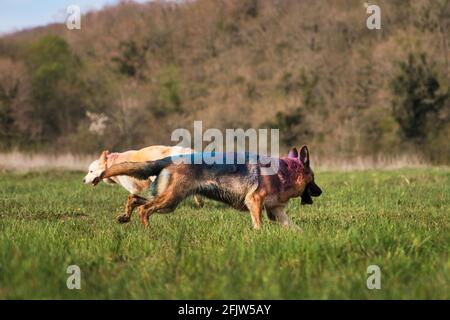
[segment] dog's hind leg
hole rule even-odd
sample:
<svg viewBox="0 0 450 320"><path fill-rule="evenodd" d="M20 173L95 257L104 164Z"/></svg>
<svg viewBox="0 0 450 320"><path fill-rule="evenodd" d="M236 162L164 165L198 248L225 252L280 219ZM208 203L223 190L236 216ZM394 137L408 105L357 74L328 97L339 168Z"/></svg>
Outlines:
<svg viewBox="0 0 450 320"><path fill-rule="evenodd" d="M144 205L139 208L139 213L141 221L147 229L148 225L149 216L156 212L164 213L168 213L174 211L177 206L179 201L174 198L170 198L162 196L160 196L151 201Z"/></svg>
<svg viewBox="0 0 450 320"><path fill-rule="evenodd" d="M155 194L153 199L149 201L144 205L139 208L139 213L141 220L145 227L148 227L148 220L151 214L156 213L154 212L166 213L174 211L179 203L190 194L189 186L189 181L182 175L172 174L169 172L163 170L157 178L156 194Z"/></svg>
<svg viewBox="0 0 450 320"><path fill-rule="evenodd" d="M261 196L256 193L253 193L246 196L245 203L250 212L252 219L254 229L259 230L261 227L261 220L262 206L263 200Z"/></svg>
<svg viewBox="0 0 450 320"><path fill-rule="evenodd" d="M127 203L125 208L125 212L124 214L117 217L118 222L121 223L125 223L130 221L132 213L135 208L145 204L148 200L144 198L137 195L131 194L128 197Z"/></svg>

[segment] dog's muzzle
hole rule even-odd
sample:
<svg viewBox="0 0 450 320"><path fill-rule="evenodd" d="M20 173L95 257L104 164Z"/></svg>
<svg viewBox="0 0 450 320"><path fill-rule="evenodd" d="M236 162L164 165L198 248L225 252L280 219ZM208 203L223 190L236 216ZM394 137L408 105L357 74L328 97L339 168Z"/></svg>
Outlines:
<svg viewBox="0 0 450 320"><path fill-rule="evenodd" d="M311 195L311 196L315 197L319 197L322 193L322 191L320 187L318 186L313 182L308 185L309 187L309 191Z"/></svg>
<svg viewBox="0 0 450 320"><path fill-rule="evenodd" d="M101 181L101 178L99 177L95 177L97 178L94 178L93 182L92 180L92 185L95 186Z"/></svg>
<svg viewBox="0 0 450 320"><path fill-rule="evenodd" d="M304 191L302 195L301 196L301 204L304 205L309 205L313 204L313 200L312 197L319 197L322 193L322 191L313 181L306 186Z"/></svg>

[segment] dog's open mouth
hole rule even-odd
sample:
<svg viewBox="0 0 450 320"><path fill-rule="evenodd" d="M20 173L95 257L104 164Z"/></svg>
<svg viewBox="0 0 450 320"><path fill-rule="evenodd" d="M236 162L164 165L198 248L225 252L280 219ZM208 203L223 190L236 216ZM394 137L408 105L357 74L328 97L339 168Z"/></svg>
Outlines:
<svg viewBox="0 0 450 320"><path fill-rule="evenodd" d="M302 195L301 196L301 204L304 205L309 205L313 204L313 200L312 197L318 197L322 194L322 190L313 182L309 184L308 184L305 189Z"/></svg>
<svg viewBox="0 0 450 320"><path fill-rule="evenodd" d="M313 204L313 200L309 192L308 191L304 192L301 196L301 204L304 205L309 205Z"/></svg>
<svg viewBox="0 0 450 320"><path fill-rule="evenodd" d="M97 177L93 179L95 180L92 181L92 185L95 186L99 183L101 179L99 178L101 177Z"/></svg>

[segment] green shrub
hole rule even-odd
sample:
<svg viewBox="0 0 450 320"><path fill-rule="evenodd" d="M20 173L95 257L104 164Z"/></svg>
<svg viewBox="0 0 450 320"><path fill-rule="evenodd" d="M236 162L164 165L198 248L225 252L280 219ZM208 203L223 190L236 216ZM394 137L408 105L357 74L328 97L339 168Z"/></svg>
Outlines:
<svg viewBox="0 0 450 320"><path fill-rule="evenodd" d="M425 53L418 54L420 55L409 54L408 60L399 62L397 71L391 83L392 95L392 103L395 120L399 123L404 138L408 139L412 139L419 143L424 141L427 135L429 130L434 130L436 123L430 123L430 120L435 120L436 114L440 112L449 96L449 91L442 88L438 79L438 74L434 64L428 62Z"/></svg>
<svg viewBox="0 0 450 320"><path fill-rule="evenodd" d="M155 115L160 116L165 116L169 114L174 113L182 112L181 85L181 77L178 69L175 65L170 65L163 70L159 77L159 93L157 101L156 106L153 110Z"/></svg>

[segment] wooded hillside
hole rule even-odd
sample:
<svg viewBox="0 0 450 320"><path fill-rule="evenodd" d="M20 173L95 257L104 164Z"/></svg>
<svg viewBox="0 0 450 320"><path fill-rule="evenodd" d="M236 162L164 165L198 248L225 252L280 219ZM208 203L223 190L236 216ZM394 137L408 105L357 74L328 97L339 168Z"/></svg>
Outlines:
<svg viewBox="0 0 450 320"><path fill-rule="evenodd" d="M69 30L59 23L0 37L0 151L18 148L22 150L61 151L77 153L96 152L104 148L119 150L157 144L169 144L172 129L183 127L192 130L193 120L203 120L203 128L279 128L284 147L308 143L319 156L338 157L403 154L418 154L435 163L449 163L450 159L450 0L376 1L381 9L381 30L369 30L366 26L367 13L363 1L265 0L196 0L177 4L160 2L143 4L125 3L87 14L81 18L81 30Z"/></svg>

